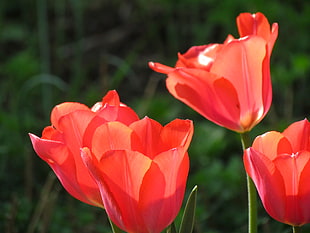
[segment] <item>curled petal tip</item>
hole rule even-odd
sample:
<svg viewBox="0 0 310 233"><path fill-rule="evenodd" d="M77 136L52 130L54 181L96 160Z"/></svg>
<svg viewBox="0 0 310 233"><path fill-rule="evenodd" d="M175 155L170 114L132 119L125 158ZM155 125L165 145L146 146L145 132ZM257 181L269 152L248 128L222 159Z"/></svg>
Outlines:
<svg viewBox="0 0 310 233"><path fill-rule="evenodd" d="M28 133L28 135L30 138L33 145L35 145L36 142L40 140L40 138L34 134L30 133Z"/></svg>
<svg viewBox="0 0 310 233"><path fill-rule="evenodd" d="M151 69L157 72L167 74L174 71L175 69L171 67L158 63L154 62L149 62L148 64Z"/></svg>
<svg viewBox="0 0 310 233"><path fill-rule="evenodd" d="M273 23L272 26L271 32L274 33L274 32L278 32L278 23Z"/></svg>
<svg viewBox="0 0 310 233"><path fill-rule="evenodd" d="M148 66L152 69L154 70L156 68L156 64L155 63L151 61L152 62L148 62Z"/></svg>

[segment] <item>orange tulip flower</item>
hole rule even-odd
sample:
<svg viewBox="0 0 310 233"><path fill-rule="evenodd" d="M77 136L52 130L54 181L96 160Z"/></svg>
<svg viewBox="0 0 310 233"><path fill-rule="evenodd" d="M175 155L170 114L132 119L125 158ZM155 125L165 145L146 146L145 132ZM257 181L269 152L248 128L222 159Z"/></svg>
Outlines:
<svg viewBox="0 0 310 233"><path fill-rule="evenodd" d="M65 189L74 197L81 201L91 205L103 207L101 196L97 184L82 161L80 154L80 149L89 143L92 139L91 137L97 127L107 122L114 121L119 121L126 125L138 120L139 118L133 110L120 102L119 97L116 91L110 91L101 101L94 105L91 109L84 105L79 103L66 102L56 106L52 111L51 116L51 121L52 125L47 127L43 131L41 139L33 134L29 134L33 145L34 149L41 159L48 163L53 170Z"/></svg>
<svg viewBox="0 0 310 233"><path fill-rule="evenodd" d="M293 123L282 133L272 131L257 137L254 141L253 146L244 151L244 162L245 168L248 174L252 179L255 184L263 204L269 215L278 221L295 226L300 226L310 222L310 131L310 124L307 119Z"/></svg>
<svg viewBox="0 0 310 233"><path fill-rule="evenodd" d="M177 119L162 127L158 122L147 118L134 122L128 126L119 122L109 122L98 127L91 137L92 139L88 147L82 148L82 156L85 164L95 179L100 189L103 202L107 213L110 218L118 227L127 232L134 233L159 233L172 223L180 209L183 200L189 168L189 161L187 151L193 132L193 126L191 120L181 120Z"/></svg>
<svg viewBox="0 0 310 233"><path fill-rule="evenodd" d="M270 23L263 14L259 13L253 14L243 13L238 16L237 21L238 30L241 37L236 39L229 35L223 44L212 44L192 47L184 54L178 54L178 60L174 68L157 63L150 62L149 65L153 70L169 75L166 81L167 88L172 95L192 108L206 118L217 124L237 132L245 132L250 130L264 118L270 107L272 100L272 90L269 64L272 49L278 34L278 26L275 22L270 29Z"/></svg>

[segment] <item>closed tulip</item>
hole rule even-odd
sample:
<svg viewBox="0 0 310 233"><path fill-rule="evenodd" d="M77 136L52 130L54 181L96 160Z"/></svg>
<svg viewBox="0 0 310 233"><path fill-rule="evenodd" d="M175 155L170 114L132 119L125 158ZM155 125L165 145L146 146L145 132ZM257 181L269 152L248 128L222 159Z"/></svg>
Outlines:
<svg viewBox="0 0 310 233"><path fill-rule="evenodd" d="M116 91L109 91L102 101L97 103L91 108L79 103L67 102L58 105L52 110L51 117L51 126L46 127L43 131L41 138L33 134L29 134L32 142L33 147L39 157L45 161L53 170L65 189L74 197L81 201L91 205L103 207L103 203L101 197L97 184L82 161L80 154L80 149L89 143L92 139L92 135L97 127L107 122L114 121L122 122L124 125L129 124L139 119L134 111L120 102L119 97Z"/></svg>
<svg viewBox="0 0 310 233"><path fill-rule="evenodd" d="M245 168L248 174L252 179L255 184L264 207L270 216L278 221L295 226L300 226L310 222L310 131L310 124L307 119L293 123L283 133L272 131L257 137L254 141L253 146L244 151L244 162Z"/></svg>
<svg viewBox="0 0 310 233"><path fill-rule="evenodd" d="M132 233L159 233L173 221L180 209L183 200L189 167L189 161L187 151L193 132L193 126L191 121L187 120L175 120L164 126L153 120L147 117L128 125L118 122L109 122L98 127L94 132L88 146L83 148L81 152L85 164L95 179L100 189L102 199L107 213L110 218L118 227L127 232Z"/></svg>
<svg viewBox="0 0 310 233"><path fill-rule="evenodd" d="M278 26L275 22L271 28L269 22L263 14L259 13L254 14L242 13L237 17L237 22L240 38L236 39L229 35L223 44L211 44L191 47L185 54L178 54L178 60L175 67L169 67L158 63L150 62L149 66L154 70L161 73L167 74L166 84L167 88L172 95L183 102L206 118L219 125L240 133L248 131L261 121L267 113L270 107L272 100L272 90L269 65L270 61L271 52L278 34Z"/></svg>

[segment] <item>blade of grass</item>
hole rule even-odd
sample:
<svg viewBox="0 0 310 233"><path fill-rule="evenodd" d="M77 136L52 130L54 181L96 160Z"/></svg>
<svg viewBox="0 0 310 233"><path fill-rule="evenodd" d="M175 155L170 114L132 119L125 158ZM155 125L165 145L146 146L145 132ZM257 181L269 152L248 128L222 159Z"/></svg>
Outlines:
<svg viewBox="0 0 310 233"><path fill-rule="evenodd" d="M177 233L177 228L176 230L175 222L173 222L167 229L166 233Z"/></svg>
<svg viewBox="0 0 310 233"><path fill-rule="evenodd" d="M108 217L111 227L113 233L123 233L123 231L116 226L111 220L109 217Z"/></svg>
<svg viewBox="0 0 310 233"><path fill-rule="evenodd" d="M49 74L50 72L50 56L49 35L49 27L47 13L47 1L45 0L37 0L38 33L39 41L39 46L41 62L41 73L45 74ZM48 86L43 84L42 87L42 101L44 113L47 114L49 113L49 109L52 97L52 93L49 87Z"/></svg>
<svg viewBox="0 0 310 233"><path fill-rule="evenodd" d="M185 209L183 214L181 223L179 233L190 233L193 231L195 216L196 205L197 195L197 186L195 186L192 190L189 196L186 204Z"/></svg>

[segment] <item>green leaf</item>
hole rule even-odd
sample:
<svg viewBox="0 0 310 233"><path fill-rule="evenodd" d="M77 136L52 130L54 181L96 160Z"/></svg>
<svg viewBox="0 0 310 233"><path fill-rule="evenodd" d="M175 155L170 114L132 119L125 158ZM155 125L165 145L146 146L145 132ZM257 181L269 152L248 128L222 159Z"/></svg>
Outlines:
<svg viewBox="0 0 310 233"><path fill-rule="evenodd" d="M175 222L173 222L167 229L166 233L177 233L176 226L175 227Z"/></svg>
<svg viewBox="0 0 310 233"><path fill-rule="evenodd" d="M196 206L197 192L197 184L192 190L188 198L185 208L182 218L180 229L179 233L190 233L193 231L195 215Z"/></svg>
<svg viewBox="0 0 310 233"><path fill-rule="evenodd" d="M113 233L123 233L123 231L116 226L111 220L109 217L108 218L110 222L111 228Z"/></svg>

